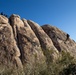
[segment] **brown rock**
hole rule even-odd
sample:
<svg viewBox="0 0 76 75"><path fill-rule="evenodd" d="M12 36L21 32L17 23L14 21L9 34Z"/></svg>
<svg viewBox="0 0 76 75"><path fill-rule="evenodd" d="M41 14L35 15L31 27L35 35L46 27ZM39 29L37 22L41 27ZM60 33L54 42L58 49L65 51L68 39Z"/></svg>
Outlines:
<svg viewBox="0 0 76 75"><path fill-rule="evenodd" d="M32 21L23 19L21 21L20 16L14 14L9 18L9 22L8 23L8 18L4 17L6 16L0 15L0 75L7 75L5 74L12 75L40 75L41 72L43 74L44 71L48 71L45 69L50 68L50 63L51 61L55 61L60 56L61 58L61 53L59 52L63 51L68 52L73 56L76 58L76 43L72 40L70 38L69 34L66 33L55 27L48 25L40 26L36 23Z"/></svg>
<svg viewBox="0 0 76 75"><path fill-rule="evenodd" d="M16 29L16 28L20 29L20 27L24 27L24 25L22 21L23 20L21 20L19 15L12 14L10 17L9 21L10 20L11 27L12 26L15 39L16 39L17 34L15 33L17 32Z"/></svg>
<svg viewBox="0 0 76 75"><path fill-rule="evenodd" d="M23 22L21 21L23 20L21 20L19 15L12 14L10 18L10 21L11 25L15 25L16 26L17 24L18 28L19 28L24 26Z"/></svg>
<svg viewBox="0 0 76 75"><path fill-rule="evenodd" d="M0 27L0 66L4 66L2 67L0 67L1 69L0 70L1 74L0 72L1 75L3 74L6 75L6 73L9 73L10 75L13 73L15 75L20 75L18 71L20 68L20 73L23 67L21 62L19 58L20 54L19 50L15 42L13 35L12 29L10 25L8 24L1 24ZM16 62L20 61L19 62L19 63ZM15 70L15 74L14 72ZM14 69L13 70L13 68L14 68ZM17 71L17 69L18 69L18 70ZM11 72L12 70L12 73ZM22 75L23 75L23 74L22 73Z"/></svg>
<svg viewBox="0 0 76 75"><path fill-rule="evenodd" d="M58 52L56 48L54 46L50 38L49 37L38 24L32 21L28 20L28 24L29 24L36 35L39 40L44 53L44 56L45 54L48 60L56 59L58 57L57 53L58 55ZM51 57L52 57L52 58L51 59Z"/></svg>
<svg viewBox="0 0 76 75"><path fill-rule="evenodd" d="M43 29L48 35L52 40L55 47L56 47L59 52L63 50L64 51L71 52L69 53L75 57L76 57L76 43L72 40L70 38L69 34L66 33L62 31L56 27L48 25L45 25L41 27L43 28Z"/></svg>
<svg viewBox="0 0 76 75"><path fill-rule="evenodd" d="M35 72L36 67L40 67L40 64L43 68L45 64L46 66L45 60L45 56L44 56L42 51L40 45L39 41L30 27L27 22L28 21L24 19L22 20L21 21L19 17L19 21L21 22L15 21L17 17L18 16L12 16L14 17L11 16L10 18L11 24L13 28L13 30L15 34L15 36L16 42L20 50L21 54L21 56L20 57L23 64L25 73L28 73L29 73L28 70L29 66L30 67L29 71L30 69L30 72L31 75L34 70ZM19 23L22 22L21 24ZM30 75L28 74L26 74L28 75Z"/></svg>
<svg viewBox="0 0 76 75"><path fill-rule="evenodd" d="M7 24L8 22L8 18L4 17L6 16L0 15L0 24Z"/></svg>

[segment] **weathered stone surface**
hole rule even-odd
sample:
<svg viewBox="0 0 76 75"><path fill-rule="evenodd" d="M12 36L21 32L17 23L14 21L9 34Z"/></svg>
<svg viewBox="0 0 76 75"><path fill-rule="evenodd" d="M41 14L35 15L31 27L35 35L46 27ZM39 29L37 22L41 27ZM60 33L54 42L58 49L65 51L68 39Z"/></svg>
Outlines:
<svg viewBox="0 0 76 75"><path fill-rule="evenodd" d="M10 21L11 25L17 25L19 28L24 26L24 25L22 21L23 20L21 20L19 15L12 14L10 18Z"/></svg>
<svg viewBox="0 0 76 75"><path fill-rule="evenodd" d="M76 56L76 43L72 40L70 39L70 35L69 37L67 36L68 34L62 31L56 27L48 25L45 25L41 27L44 29L44 30L52 40L54 45L57 49L58 51L59 49L59 52L63 50L64 51L70 52L70 54L72 54L75 58Z"/></svg>
<svg viewBox="0 0 76 75"><path fill-rule="evenodd" d="M6 16L0 15L0 24L4 24L8 23L8 18L4 17Z"/></svg>
<svg viewBox="0 0 76 75"><path fill-rule="evenodd" d="M40 63L44 63L45 62L45 58L41 49L41 47L38 39L35 34L32 30L28 23L27 24L27 20L23 19L22 21L24 22L24 28L21 29L20 36L22 36L21 40L23 41L24 43L21 44L25 45L23 46L21 46L25 49L23 49L25 53L24 54L25 56L23 57L29 57L24 60L27 62L27 60L31 60L30 57L31 56L33 55L34 59L34 60L31 61L36 61L39 63L40 60ZM35 64L36 62L33 63ZM29 56L29 54L30 54L30 55ZM26 43L24 44L26 45L23 44Z"/></svg>
<svg viewBox="0 0 76 75"><path fill-rule="evenodd" d="M21 21L20 16L14 14L9 18L9 22L8 23L8 18L4 17L6 16L0 15L0 75L6 75L6 72L9 75L40 75L40 73L41 73L45 74L43 72L48 68L51 63L49 62L54 61L60 56L61 56L60 52L63 51L68 52L73 56L76 58L76 42L75 42L72 40L70 38L68 34L55 27L49 25L45 25L41 27L36 23L32 21L24 19L22 19Z"/></svg>
<svg viewBox="0 0 76 75"><path fill-rule="evenodd" d="M50 38L49 37L38 24L32 21L28 20L28 24L29 24L36 35L40 42L40 43L45 55L49 57L46 58L50 60L52 60L52 58L50 57L53 57L53 59L56 59L58 54L58 51L54 46ZM50 56L48 56L48 55L49 55ZM50 58L51 58L51 59L50 59Z"/></svg>
<svg viewBox="0 0 76 75"><path fill-rule="evenodd" d="M24 20L19 20L20 22L18 22L14 20L18 17L17 16L13 16L13 18L11 15L10 19L13 30L15 33L15 35L14 36L16 41L21 53L21 56L20 56L22 63L24 67L25 73L30 66L30 70L29 68L30 72L30 74L34 71L31 71L37 69L35 67L40 67L40 64L43 68L45 64L46 66L45 60L45 56L44 56L42 51L40 45L39 41L34 33L30 27L27 22L27 20L23 19ZM22 22L21 25L19 25L20 23L21 21ZM28 71L27 73L29 73ZM37 63L37 66L36 65Z"/></svg>
<svg viewBox="0 0 76 75"><path fill-rule="evenodd" d="M24 24L20 18L20 16L18 15L13 14L11 15L9 20L11 25L13 29L13 33L16 40L17 33L16 28L20 29L20 27L24 27Z"/></svg>
<svg viewBox="0 0 76 75"><path fill-rule="evenodd" d="M2 75L2 74L5 74L6 75L4 72L6 72L6 73L8 72L8 73L11 73L10 75L13 73L14 73L14 75L20 75L18 71L19 69L22 70L23 68L21 61L20 61L19 56L20 56L20 52L16 44L14 39L14 41L13 32L12 32L12 27L9 24L0 24L0 66L3 66L3 67L0 67L0 68L2 68L2 69L0 69L0 71L1 73L0 74ZM16 69L15 71L17 72L14 73L14 69ZM17 63L19 61L19 63ZM11 73L12 70L12 73ZM13 68L15 68L13 69ZM18 70L17 69L18 69ZM1 71L2 70L2 71Z"/></svg>

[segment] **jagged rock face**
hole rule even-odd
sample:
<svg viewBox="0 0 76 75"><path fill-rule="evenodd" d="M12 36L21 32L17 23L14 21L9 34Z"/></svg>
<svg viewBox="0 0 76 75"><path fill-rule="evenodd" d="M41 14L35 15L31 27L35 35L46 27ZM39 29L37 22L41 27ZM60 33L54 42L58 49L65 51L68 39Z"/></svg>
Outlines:
<svg viewBox="0 0 76 75"><path fill-rule="evenodd" d="M0 24L4 24L8 23L8 20L5 16L1 15L0 16Z"/></svg>
<svg viewBox="0 0 76 75"><path fill-rule="evenodd" d="M15 73L13 72L13 67L15 69L17 68L17 69L20 69L21 70L23 69L22 63L21 63L20 59L19 60L20 52L16 44L16 43L13 36L12 27L8 23L6 23L5 19L3 22L0 23L0 72L2 72L2 73L0 73L0 74L6 74L4 73L5 71L9 73L9 70L11 72L12 71L15 75L19 75L18 73L20 72L17 73L17 72L15 72ZM0 19L1 21L2 19ZM5 22L6 24L4 24ZM1 66L3 66L1 67ZM1 15L0 15L1 16ZM3 17L3 16L2 17ZM17 70L16 71L17 71ZM12 74L12 73L11 73Z"/></svg>
<svg viewBox="0 0 76 75"><path fill-rule="evenodd" d="M42 26L42 27L40 26L36 23L32 21L24 19L22 19L21 21L20 16L14 14L12 15L11 15L9 19L2 15L0 15L0 74L6 75L7 72L8 74L9 75L40 75L40 72L45 71L45 70L48 66L49 68L50 62L55 61L56 61L61 54L58 52L61 52L63 50L68 52L75 57L76 57L75 52L76 54L76 43L72 40L71 40L67 34L55 27L47 25Z"/></svg>
<svg viewBox="0 0 76 75"><path fill-rule="evenodd" d="M63 50L64 51L66 51L73 55L75 58L76 56L76 44L73 40L69 39L71 38L67 36L68 34L53 26L47 25L42 26L43 29L48 35L52 40L54 45L59 51L59 52Z"/></svg>
<svg viewBox="0 0 76 75"><path fill-rule="evenodd" d="M16 39L17 35L17 27L19 31L21 27L24 27L24 24L20 18L20 17L21 16L17 15L14 14L10 16L9 20L11 25L13 29L14 38Z"/></svg>
<svg viewBox="0 0 76 75"><path fill-rule="evenodd" d="M25 72L27 68L28 69L30 67L31 67L30 70L30 74L32 70L36 69L35 66L37 63L39 67L40 66L43 66L41 65L46 66L45 60L45 56L44 56L42 51L41 48L39 41L34 33L27 22L27 20L23 19L24 20L20 20L20 18L14 15L10 17L11 24L14 32L15 33L14 36L19 49L21 53L21 56L20 56L22 63L24 67Z"/></svg>
<svg viewBox="0 0 76 75"><path fill-rule="evenodd" d="M36 35L39 40L44 53L46 56L48 60L49 59L49 60L52 60L52 58L54 59L56 59L56 57L58 57L58 50L54 46L50 38L49 37L38 24L32 21L29 20L27 21L28 23L31 26L32 29ZM47 57L47 55L50 55ZM53 57L51 58L51 57ZM51 59L50 58L51 58Z"/></svg>

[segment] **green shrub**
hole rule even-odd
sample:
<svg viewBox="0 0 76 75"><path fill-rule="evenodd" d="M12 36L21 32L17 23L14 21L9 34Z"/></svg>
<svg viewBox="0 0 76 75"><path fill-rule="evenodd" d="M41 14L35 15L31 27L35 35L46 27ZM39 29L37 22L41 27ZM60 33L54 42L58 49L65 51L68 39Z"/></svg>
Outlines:
<svg viewBox="0 0 76 75"><path fill-rule="evenodd" d="M62 51L60 57L54 62L53 62L48 58L51 56L47 55L48 54L53 53L51 52L49 53L48 51L47 54L46 52L47 57L45 57L49 59L45 61L50 63L46 65L48 66L43 65L45 64L40 64L40 60L38 63L37 59L33 64L32 62L34 61L30 60L29 63L28 65L27 63L25 70L24 68L25 74L25 75L71 75L69 74L75 75L76 71L76 66L74 57L71 56L70 53ZM16 74L20 75L24 75L24 74L20 74L17 72L21 72L17 70L17 68L13 70L11 69L8 70L7 68L6 71L3 72L3 68L2 71L0 68L1 72L0 70L1 74L0 75L18 75ZM37 57L35 54L35 59Z"/></svg>
<svg viewBox="0 0 76 75"><path fill-rule="evenodd" d="M48 64L47 69L41 72L40 75L68 75L70 74L66 74L64 73L68 73L69 69L72 71L72 69L70 69L70 64L74 64L75 62L74 56L73 58L70 54L70 53L62 51L61 54L61 55L57 61L55 62L51 62L49 61L51 60L47 60L51 63ZM67 72L65 72L66 68L68 68ZM74 70L76 68L75 66Z"/></svg>
<svg viewBox="0 0 76 75"><path fill-rule="evenodd" d="M76 75L76 64L69 64L68 67L64 68L60 73L60 75Z"/></svg>

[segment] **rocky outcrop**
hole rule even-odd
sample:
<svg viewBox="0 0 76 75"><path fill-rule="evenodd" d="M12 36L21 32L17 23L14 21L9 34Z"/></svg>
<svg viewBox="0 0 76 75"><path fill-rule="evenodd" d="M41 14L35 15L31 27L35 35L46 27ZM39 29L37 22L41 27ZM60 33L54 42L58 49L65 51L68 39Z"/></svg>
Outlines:
<svg viewBox="0 0 76 75"><path fill-rule="evenodd" d="M8 18L4 17L6 16L0 15L0 24L4 24L8 23Z"/></svg>
<svg viewBox="0 0 76 75"><path fill-rule="evenodd" d="M2 20L0 23L0 73L1 75L4 74L6 75L5 71L6 72L7 72L11 75L13 72L13 74L18 75L19 75L19 71L18 73L19 68L21 70L20 73L23 69L23 67L20 58L19 60L20 52L18 48L14 39L13 32L12 31L12 27L5 21L9 20L5 18L4 20L2 15L2 18L0 20ZM17 69L15 73L14 73L13 68L15 69L18 68L18 70ZM12 70L12 73L11 72Z"/></svg>
<svg viewBox="0 0 76 75"><path fill-rule="evenodd" d="M76 58L76 45L75 40L74 42L71 38L70 40L70 35L62 31L56 27L48 25L44 25L43 27L42 25L43 30L47 33L50 38L51 39L52 39L54 45L57 49L59 52L64 51L68 52L73 56Z"/></svg>
<svg viewBox="0 0 76 75"><path fill-rule="evenodd" d="M9 20L11 25L13 29L14 38L16 39L17 35L17 27L20 31L20 27L24 27L24 23L23 23L21 19L20 21L20 16L18 15L13 14L13 15L10 16Z"/></svg>
<svg viewBox="0 0 76 75"><path fill-rule="evenodd" d="M34 33L27 22L28 21L24 19L20 20L20 17L18 17L14 15L13 14L10 18L11 23L13 30L15 34L14 35L15 40L21 53L21 56L20 57L24 68L25 72L28 71L28 68L31 67L30 70L30 75L32 71L33 72L32 70L36 70L36 67L38 67L43 66L41 67L46 66L45 60L45 56L44 56L42 51L41 48L39 41ZM35 67L36 63L38 65ZM29 75L28 73L27 75Z"/></svg>
<svg viewBox="0 0 76 75"><path fill-rule="evenodd" d="M52 62L52 59L56 59L58 56L58 51L54 46L50 38L49 37L38 24L30 20L27 21L28 23L31 27L34 32L39 40L43 51L45 56L47 57L47 60L51 60ZM48 57L48 55L49 55L49 56Z"/></svg>
<svg viewBox="0 0 76 75"><path fill-rule="evenodd" d="M76 58L76 54L75 56L76 50L75 51L76 47L76 43L72 40L70 38L68 34L55 27L49 25L45 25L41 27L41 26L34 22L30 20L22 19L21 21L20 16L14 14L12 15L11 15L9 19L2 15L0 15L0 75L6 75L6 72L9 75L40 75L40 73L44 74L43 71L48 68L51 62L55 62L59 57L62 54L59 52L63 51L68 52L73 56Z"/></svg>

